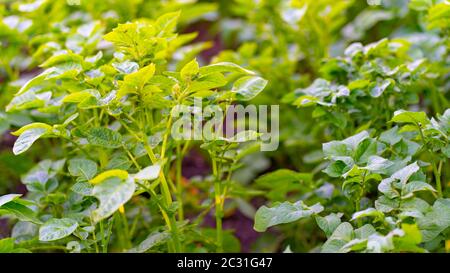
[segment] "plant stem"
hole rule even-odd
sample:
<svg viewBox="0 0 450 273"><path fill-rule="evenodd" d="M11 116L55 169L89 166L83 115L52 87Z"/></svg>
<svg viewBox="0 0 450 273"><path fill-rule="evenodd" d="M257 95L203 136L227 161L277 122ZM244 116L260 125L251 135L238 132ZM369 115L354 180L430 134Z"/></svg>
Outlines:
<svg viewBox="0 0 450 273"><path fill-rule="evenodd" d="M432 164L433 172L435 177L436 183L436 189L438 193L438 197L442 197L443 195L442 191L441 176L442 165L442 161L439 162L439 169L436 165L436 163L432 158ZM418 127L421 138L424 144L423 144L430 154L431 155L433 155L433 153L431 149L429 149L428 145L425 141L425 138L421 128L419 124L416 124L417 128Z"/></svg>
<svg viewBox="0 0 450 273"><path fill-rule="evenodd" d="M182 155L179 143L176 148L176 176L177 197L177 200L179 204L178 209L178 220L183 222L184 218L184 214L182 202L183 191L182 180Z"/></svg>
<svg viewBox="0 0 450 273"><path fill-rule="evenodd" d="M169 218L169 214L166 212L165 205L158 204L159 207L161 211L163 218L164 219L169 230L172 234L173 238L173 242L169 242L169 251L172 252L181 252L181 245L178 236L178 229L177 229L175 217L172 214ZM138 184L146 190L153 198L157 197L155 192L151 189L142 184L138 183Z"/></svg>
<svg viewBox="0 0 450 273"><path fill-rule="evenodd" d="M107 253L107 244L105 238L104 229L103 220L101 220L99 224L100 226L100 231L102 238L101 236L102 248L102 253Z"/></svg>
<svg viewBox="0 0 450 273"><path fill-rule="evenodd" d="M99 253L99 249L96 237L96 232L95 228L96 229L94 224L93 223L92 219L91 221L91 225L93 225L94 226L93 237L95 248L95 252L98 253Z"/></svg>
<svg viewBox="0 0 450 273"><path fill-rule="evenodd" d="M215 206L215 214L216 226L217 252L221 253L222 251L223 253L223 235L222 224L223 206L223 202L221 196L221 184L217 166L217 162L214 156L212 158L212 166L214 178L214 184Z"/></svg>
<svg viewBox="0 0 450 273"><path fill-rule="evenodd" d="M444 162L440 161L439 163L439 167L437 167L435 162L433 160L432 165L434 174L436 182L436 187L438 194L439 197L442 197L443 195L442 190L441 179L442 163Z"/></svg>

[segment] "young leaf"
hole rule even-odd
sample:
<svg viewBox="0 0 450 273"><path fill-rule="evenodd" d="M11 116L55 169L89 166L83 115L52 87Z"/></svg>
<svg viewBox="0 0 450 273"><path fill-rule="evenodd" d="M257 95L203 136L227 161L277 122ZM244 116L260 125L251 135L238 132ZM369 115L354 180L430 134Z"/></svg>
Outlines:
<svg viewBox="0 0 450 273"><path fill-rule="evenodd" d="M420 169L416 161L413 163L401 169L394 173L391 177L393 179L399 179L402 184L406 184L410 177Z"/></svg>
<svg viewBox="0 0 450 273"><path fill-rule="evenodd" d="M438 236L441 232L450 227L450 199L439 199L435 201L430 212L429 212L424 216L418 219L418 225L420 229L423 236L423 241L428 242L432 240Z"/></svg>
<svg viewBox="0 0 450 273"><path fill-rule="evenodd" d="M168 232L161 232L155 231L148 235L149 236L136 247L132 249L131 249L127 252L134 253L143 253L149 250L154 247L159 245L167 241L170 237L170 233Z"/></svg>
<svg viewBox="0 0 450 273"><path fill-rule="evenodd" d="M190 93L191 92L213 89L220 87L221 87L227 84L227 81L224 76L220 73L215 72L217 73L211 73L200 77L191 83L188 89Z"/></svg>
<svg viewBox="0 0 450 273"><path fill-rule="evenodd" d="M265 87L267 84L267 80L257 76L245 76L236 81L233 86L232 91L232 92L237 94L236 95L237 99L243 101L247 101L252 99L258 95Z"/></svg>
<svg viewBox="0 0 450 273"><path fill-rule="evenodd" d="M14 200L8 202L4 204L0 207L0 211L4 210L5 211L9 214L11 214L18 218L18 219L22 221L31 222L37 224L41 224L41 221L36 217L36 213L28 207L17 200L15 202Z"/></svg>
<svg viewBox="0 0 450 273"><path fill-rule="evenodd" d="M94 178L89 181L92 184L99 184L108 179L114 177L116 177L123 180L127 179L129 175L127 171L122 170L118 169L112 169L114 170L109 170L101 173Z"/></svg>
<svg viewBox="0 0 450 273"><path fill-rule="evenodd" d="M160 37L164 37L170 34L174 31L179 18L182 11L178 11L176 12L167 13L159 17L156 21L155 26L159 32L158 36Z"/></svg>
<svg viewBox="0 0 450 273"><path fill-rule="evenodd" d="M324 231L327 237L330 237L331 235L334 231L341 223L341 217L344 215L341 213L333 213L323 217L322 217L318 215L316 217L316 222L320 228Z"/></svg>
<svg viewBox="0 0 450 273"><path fill-rule="evenodd" d="M199 65L196 59L194 59L188 63L181 69L180 74L181 78L185 81L190 81L192 77L198 74L199 70Z"/></svg>
<svg viewBox="0 0 450 273"><path fill-rule="evenodd" d="M92 218L95 223L110 216L116 211L131 198L135 190L135 182L131 179L127 179L123 180L117 177L112 177L95 186L92 192L92 194L101 202L98 208L92 212Z"/></svg>
<svg viewBox="0 0 450 273"><path fill-rule="evenodd" d="M30 129L39 128L44 129L47 131L52 131L53 127L45 123L41 123L35 122L37 123L32 123L24 126L20 128L20 129L16 131L11 133L11 134L15 136L19 136L26 131Z"/></svg>
<svg viewBox="0 0 450 273"><path fill-rule="evenodd" d="M97 165L94 161L86 159L77 158L69 160L68 164L68 168L69 172L72 176L81 177L85 180L88 180L92 178L97 172Z"/></svg>
<svg viewBox="0 0 450 273"><path fill-rule="evenodd" d="M152 165L154 166L149 166L143 169L137 173L133 175L133 178L137 180L153 180L157 178L158 178L161 168L159 165Z"/></svg>
<svg viewBox="0 0 450 273"><path fill-rule="evenodd" d="M254 72L243 68L236 64L229 62L219 62L221 63L217 63L206 66L204 66L199 69L199 73L202 75L219 72L220 73L237 73L253 75L255 74Z"/></svg>
<svg viewBox="0 0 450 273"><path fill-rule="evenodd" d="M53 218L55 219L51 219L42 225L39 230L39 240L47 242L48 241L53 241L61 239L66 237L72 234L76 230L78 226L78 222L72 219L67 218L57 219Z"/></svg>
<svg viewBox="0 0 450 273"><path fill-rule="evenodd" d="M133 73L129 74L125 76L123 82L121 82L121 86L117 95L120 98L129 93L138 93L142 91L144 87L153 76L155 72L155 64L151 64L144 67Z"/></svg>
<svg viewBox="0 0 450 273"><path fill-rule="evenodd" d="M21 194L9 194L1 196L0 197L0 207L5 204L15 200L16 199L17 199L21 196L23 195Z"/></svg>
<svg viewBox="0 0 450 273"><path fill-rule="evenodd" d="M310 207L306 206L301 200L295 203L291 203L286 201L271 208L264 206L260 207L256 213L255 218L254 229L259 232L264 232L270 227L275 225L294 222L302 218L308 217L314 214L320 213L324 209L323 206L318 203Z"/></svg>
<svg viewBox="0 0 450 273"><path fill-rule="evenodd" d="M87 138L88 142L92 145L99 146L105 148L109 148L111 149L120 147L122 144L122 137L119 133L108 128L101 127L97 127L95 128L91 128L87 133Z"/></svg>
<svg viewBox="0 0 450 273"><path fill-rule="evenodd" d="M362 169L365 169L371 171L375 173L384 173L386 169L390 167L394 164L393 162L379 156L375 155L368 157L367 167L362 167Z"/></svg>
<svg viewBox="0 0 450 273"><path fill-rule="evenodd" d="M321 252L324 253L335 253L340 251L343 247L345 245L349 242L354 238L354 232L353 228L351 224L347 222L343 222L345 223L342 223L336 228L332 234L324 244L322 247Z"/></svg>
<svg viewBox="0 0 450 273"><path fill-rule="evenodd" d="M399 123L407 123L418 124L422 126L426 125L426 124L430 123L430 122L425 112L412 112L403 110L399 110L395 112L393 118L389 121Z"/></svg>
<svg viewBox="0 0 450 273"><path fill-rule="evenodd" d="M24 248L16 248L15 245L14 238L6 238L0 240L0 253L30 253L32 252Z"/></svg>
<svg viewBox="0 0 450 273"><path fill-rule="evenodd" d="M47 133L49 131L45 128L30 128L32 129L28 129L21 134L18 138L14 144L13 148L13 152L16 156L28 150L36 140Z"/></svg>

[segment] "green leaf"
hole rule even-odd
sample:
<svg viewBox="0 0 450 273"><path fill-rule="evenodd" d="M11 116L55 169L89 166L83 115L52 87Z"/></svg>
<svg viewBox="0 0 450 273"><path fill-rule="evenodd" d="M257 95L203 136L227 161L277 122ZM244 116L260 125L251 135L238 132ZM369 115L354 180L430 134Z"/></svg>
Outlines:
<svg viewBox="0 0 450 273"><path fill-rule="evenodd" d="M155 27L156 27L159 34L157 35L160 37L164 37L173 32L174 32L176 26L181 13L182 12L178 11L176 12L166 13L158 18L155 23Z"/></svg>
<svg viewBox="0 0 450 273"><path fill-rule="evenodd" d="M227 81L224 76L220 73L211 73L200 77L191 83L188 88L189 92L193 92L205 90L214 89L220 87L221 87L227 84Z"/></svg>
<svg viewBox="0 0 450 273"><path fill-rule="evenodd" d="M308 217L314 214L320 213L324 209L323 206L318 203L310 207L306 206L302 201L295 202L297 203L284 202L275 206L271 208L264 206L259 208L255 215L255 220L254 229L259 232L264 232L270 227L275 225L294 222L302 218Z"/></svg>
<svg viewBox="0 0 450 273"><path fill-rule="evenodd" d="M237 94L237 99L243 101L247 101L252 99L258 95L265 87L267 84L267 80L264 79L260 77L254 76L245 76L236 81L233 86L232 91L232 92Z"/></svg>
<svg viewBox="0 0 450 273"><path fill-rule="evenodd" d="M116 177L120 179L124 180L128 179L129 175L128 172L120 169L112 169L103 172L99 174L94 178L88 181L92 184L98 184L102 183L108 179L112 177Z"/></svg>
<svg viewBox="0 0 450 273"><path fill-rule="evenodd" d="M307 182L311 182L312 178L312 174L306 173L300 173L287 169L280 169L273 172L266 174L265 174L257 179L256 179L255 183L262 185L269 186L275 184L281 184L298 182L302 181Z"/></svg>
<svg viewBox="0 0 450 273"><path fill-rule="evenodd" d="M363 217L373 217L381 219L385 218L384 217L384 213L373 208L367 208L367 209L360 211L354 213L351 220L353 221Z"/></svg>
<svg viewBox="0 0 450 273"><path fill-rule="evenodd" d="M166 242L170 237L170 233L168 232L161 232L155 231L148 235L146 239L140 243L137 247L134 248L129 250L128 252L133 253L143 253L149 250L154 247Z"/></svg>
<svg viewBox="0 0 450 273"><path fill-rule="evenodd" d="M351 154L351 150L349 148L345 143L338 141L333 141L326 143L322 144L322 146L323 152L326 157L331 158L335 156L348 156Z"/></svg>
<svg viewBox="0 0 450 273"><path fill-rule="evenodd" d="M197 75L199 71L199 65L196 59L194 59L188 63L181 69L180 74L181 78L185 81L189 81L191 80L193 76Z"/></svg>
<svg viewBox="0 0 450 273"><path fill-rule="evenodd" d="M430 212L426 213L425 217L418 218L418 225L421 231L423 238L423 242L428 242L436 238L439 234L450 226L450 199L439 199L435 201Z"/></svg>
<svg viewBox="0 0 450 273"><path fill-rule="evenodd" d="M376 233L376 229L371 225L369 224L367 224L355 230L354 231L355 237L359 239L366 239L371 235Z"/></svg>
<svg viewBox="0 0 450 273"><path fill-rule="evenodd" d="M78 226L78 222L72 219L67 218L63 218L59 219L54 218L46 222L40 227L39 232L39 241L55 241L66 237L72 234L76 230Z"/></svg>
<svg viewBox="0 0 450 273"><path fill-rule="evenodd" d="M393 162L379 156L375 155L368 157L367 165L366 167L362 167L362 169L365 169L375 173L379 173L384 174L387 168L391 167L394 163Z"/></svg>
<svg viewBox="0 0 450 273"><path fill-rule="evenodd" d="M355 150L360 143L366 139L369 138L369 133L366 131L362 131L362 132L347 138L342 141L344 143L352 150Z"/></svg>
<svg viewBox="0 0 450 273"><path fill-rule="evenodd" d="M419 198L415 197L407 199L403 200L402 201L400 207L402 214L408 215L413 217L418 218L422 217L431 210L431 206L425 201Z"/></svg>
<svg viewBox="0 0 450 273"><path fill-rule="evenodd" d="M356 153L356 157L362 157L366 149L370 146L369 153L365 155L365 157L369 156L373 151L374 145L371 141L367 141L367 144L373 144L371 145L362 146L357 150L358 146L364 141L370 137L367 131L363 131L341 141L333 141L326 143L322 144L323 151L325 156L330 159L337 157L345 157L352 156L352 152Z"/></svg>
<svg viewBox="0 0 450 273"><path fill-rule="evenodd" d="M436 192L436 190L429 184L425 182L419 181L412 181L408 183L402 188L402 197L405 198L411 197L414 192L421 191L427 191Z"/></svg>
<svg viewBox="0 0 450 273"><path fill-rule="evenodd" d="M100 99L100 93L96 90L92 89L88 89L83 91L75 92L71 93L64 97L64 99L62 101L65 103L82 103L87 101L92 98Z"/></svg>
<svg viewBox="0 0 450 273"><path fill-rule="evenodd" d="M30 129L39 128L45 129L46 130L50 132L51 130L52 132L53 127L45 123L35 122L36 123L31 123L24 126L20 128L20 129L16 131L11 133L12 135L19 136L26 131Z"/></svg>
<svg viewBox="0 0 450 273"><path fill-rule="evenodd" d="M316 217L316 221L318 225L325 233L327 237L330 237L331 235L335 230L341 223L341 218L343 215L343 213L332 213L324 217L322 217L318 215Z"/></svg>
<svg viewBox="0 0 450 273"><path fill-rule="evenodd" d="M289 192L298 191L300 190L301 185L309 185L312 181L313 175L309 173L299 173L291 170L285 169L280 169L275 171L261 176L255 180L255 183L268 191L266 195L272 200L280 201L285 200L285 197Z"/></svg>
<svg viewBox="0 0 450 273"><path fill-rule="evenodd" d="M379 138L380 141L387 143L391 145L395 145L397 143L402 140L402 136L398 133L398 127L396 126L382 133L381 134Z"/></svg>
<svg viewBox="0 0 450 273"><path fill-rule="evenodd" d="M24 248L17 248L15 247L14 238L6 238L0 240L0 253L31 253L30 251Z"/></svg>
<svg viewBox="0 0 450 273"><path fill-rule="evenodd" d="M332 234L324 244L322 247L321 252L324 253L335 253L340 251L344 245L345 245L353 239L354 235L354 233L353 228L351 224L347 222L343 222L345 223L342 223L336 228Z"/></svg>
<svg viewBox="0 0 450 273"><path fill-rule="evenodd" d="M92 195L93 186L91 183L87 182L76 182L71 188L71 190L79 194L84 196L88 196Z"/></svg>
<svg viewBox="0 0 450 273"><path fill-rule="evenodd" d="M9 214L11 214L18 218L19 220L36 223L36 224L40 224L42 222L36 217L36 213L25 205L21 203L20 202L20 198L19 200L11 201L2 205L0 208L0 211L5 211Z"/></svg>
<svg viewBox="0 0 450 273"><path fill-rule="evenodd" d="M388 87L392 84L393 84L393 80L389 79L387 79L382 82L375 85L371 90L371 96L375 98L377 98L381 96Z"/></svg>
<svg viewBox="0 0 450 273"><path fill-rule="evenodd" d="M127 202L132 196L135 190L135 182L131 179L127 179L123 180L116 177L112 177L95 186L91 194L96 197L100 202L100 204L98 208L92 212L92 218L94 222L97 222L108 217L114 213L119 207Z"/></svg>
<svg viewBox="0 0 450 273"><path fill-rule="evenodd" d="M246 142L253 141L257 140L259 135L261 135L257 132L252 130L246 130L237 133L233 136L229 138L225 138L222 140L224 140L231 143L242 143Z"/></svg>
<svg viewBox="0 0 450 273"><path fill-rule="evenodd" d="M375 205L376 209L382 212L387 213L392 211L393 210L398 208L400 204L401 203L397 200L399 199L390 199L386 196L382 195L384 196L380 196L375 202Z"/></svg>
<svg viewBox="0 0 450 273"><path fill-rule="evenodd" d="M393 179L399 179L402 184L406 184L410 177L420 169L416 161L415 163L410 164L394 173L391 177Z"/></svg>
<svg viewBox="0 0 450 273"><path fill-rule="evenodd" d="M13 153L16 155L23 153L29 149L35 141L48 132L48 130L44 128L32 128L23 132L18 138L15 142L13 148Z"/></svg>
<svg viewBox="0 0 450 273"><path fill-rule="evenodd" d="M354 164L353 160L349 157L336 157L332 163L328 165L326 169L322 171L331 177L340 177L345 175L346 177L349 173L348 172L352 170L358 171L357 166L355 165ZM356 169L353 169L353 167L356 167Z"/></svg>
<svg viewBox="0 0 450 273"><path fill-rule="evenodd" d="M92 145L99 146L105 148L111 148L109 149L121 147L122 143L122 137L119 133L108 128L100 127L96 127L98 128L91 128L87 133L87 138L88 142Z"/></svg>
<svg viewBox="0 0 450 273"><path fill-rule="evenodd" d="M428 20L428 26L426 26L430 29L437 28L441 28L445 29L448 28L448 22L450 11L450 5L445 1L434 5L429 8L427 20Z"/></svg>
<svg viewBox="0 0 450 273"><path fill-rule="evenodd" d="M421 11L427 11L433 4L433 0L411 0L409 4L409 8L414 10Z"/></svg>
<svg viewBox="0 0 450 273"><path fill-rule="evenodd" d="M393 118L389 121L399 123L408 123L417 124L422 126L430 123L430 122L425 112L412 112L403 110L399 110L395 112Z"/></svg>
<svg viewBox="0 0 450 273"><path fill-rule="evenodd" d="M41 73L41 74L31 79L23 85L19 91L14 95L17 96L21 95L25 93L33 87L41 84L44 80L46 75L45 73Z"/></svg>
<svg viewBox="0 0 450 273"><path fill-rule="evenodd" d="M14 248L14 239L12 238L7 238L0 240L0 253L11 253L11 252Z"/></svg>
<svg viewBox="0 0 450 273"><path fill-rule="evenodd" d="M81 177L85 180L89 180L94 177L97 172L97 165L94 161L87 159L76 158L74 159L69 160L68 164L68 168L69 172L72 176Z"/></svg>
<svg viewBox="0 0 450 273"><path fill-rule="evenodd" d="M386 195L387 198L392 199L396 197L399 197L400 194L394 186L393 184L395 180L396 179L390 178L386 178L381 181L378 186L378 191L379 191L385 195Z"/></svg>
<svg viewBox="0 0 450 273"><path fill-rule="evenodd" d="M217 63L206 66L204 66L199 69L199 74L204 75L212 73L228 73L226 72L235 73L248 74L252 75L256 73L249 70L245 69L238 65L230 62L219 62L221 63Z"/></svg>
<svg viewBox="0 0 450 273"><path fill-rule="evenodd" d="M153 180L159 177L159 174L161 170L161 167L158 165L152 165L154 166L149 166L143 169L137 173L133 175L133 178L137 180Z"/></svg>
<svg viewBox="0 0 450 273"><path fill-rule="evenodd" d="M112 63L112 65L119 73L126 74L130 74L139 70L139 67L138 63L127 60L125 60L125 61L117 63Z"/></svg>
<svg viewBox="0 0 450 273"><path fill-rule="evenodd" d="M378 143L374 139L368 138L366 138L358 144L356 150L355 149L354 160L358 163L356 164L361 165L367 163L369 158L370 157L377 154Z"/></svg>
<svg viewBox="0 0 450 273"><path fill-rule="evenodd" d="M6 195L0 196L0 207L5 204L15 200L22 196L22 194L8 194Z"/></svg>
<svg viewBox="0 0 450 273"><path fill-rule="evenodd" d="M401 228L404 233L404 235L403 236L395 237L393 239L395 247L395 250L399 252L412 252L416 253L425 252L425 250L417 246L419 244L422 242L422 235L417 225L415 224L403 224L402 223Z"/></svg>
<svg viewBox="0 0 450 273"><path fill-rule="evenodd" d="M142 91L144 87L150 80L153 76L155 72L155 66L153 63L142 68L137 71L130 74L125 75L124 80L120 83L120 88L117 95L120 98L129 93L138 93Z"/></svg>

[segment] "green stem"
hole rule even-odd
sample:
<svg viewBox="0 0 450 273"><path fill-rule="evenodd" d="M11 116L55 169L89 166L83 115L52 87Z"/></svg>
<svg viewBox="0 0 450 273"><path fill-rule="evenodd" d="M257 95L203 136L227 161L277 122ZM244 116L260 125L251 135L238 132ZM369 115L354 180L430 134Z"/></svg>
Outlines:
<svg viewBox="0 0 450 273"><path fill-rule="evenodd" d="M184 218L184 214L182 202L183 191L182 178L182 154L180 150L180 145L178 144L176 148L176 182L177 192L178 210L178 220L183 222Z"/></svg>
<svg viewBox="0 0 450 273"><path fill-rule="evenodd" d="M439 163L439 167L437 167L435 162L433 160L432 165L434 174L436 182L436 187L438 194L438 195L440 198L443 196L441 180L442 162L443 163L441 160Z"/></svg>
<svg viewBox="0 0 450 273"><path fill-rule="evenodd" d="M93 225L94 226L93 237L95 249L96 254L97 253L99 253L99 249L96 237L96 226L94 225L92 219L91 221L91 225Z"/></svg>
<svg viewBox="0 0 450 273"><path fill-rule="evenodd" d="M217 162L215 158L216 157L212 157L212 166L214 178L214 182L215 212L216 227L217 251L219 253L223 252L223 234L222 225L223 205L223 201L221 195L221 184L217 166Z"/></svg>
<svg viewBox="0 0 450 273"><path fill-rule="evenodd" d="M443 195L442 191L441 176L442 165L442 161L439 162L439 167L437 167L435 162L432 158L432 163L433 173L435 177L436 183L436 189L438 193L438 197L442 197ZM428 144L426 143L424 135L422 131L422 129L419 124L416 124L416 125L419 129L419 131L420 135L425 147L430 154L431 155L433 155L433 152L428 148Z"/></svg>
<svg viewBox="0 0 450 273"><path fill-rule="evenodd" d="M107 253L107 246L105 238L103 222L103 220L99 222L101 236L102 248L102 253Z"/></svg>
<svg viewBox="0 0 450 273"><path fill-rule="evenodd" d="M175 217L173 215L169 215L166 209L166 205L164 204L158 204L164 219L169 230L172 234L173 240L168 243L170 253L171 252L181 252L181 245L180 241L178 237L178 229L176 223ZM151 196L157 200L157 196L155 192L151 189L144 185L140 183L137 183L146 190Z"/></svg>

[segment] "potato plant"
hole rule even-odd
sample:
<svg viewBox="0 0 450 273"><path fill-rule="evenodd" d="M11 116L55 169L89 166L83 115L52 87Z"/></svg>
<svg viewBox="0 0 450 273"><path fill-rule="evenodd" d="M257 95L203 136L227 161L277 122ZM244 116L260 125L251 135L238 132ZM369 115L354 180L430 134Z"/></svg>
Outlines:
<svg viewBox="0 0 450 273"><path fill-rule="evenodd" d="M3 135L0 150L1 178L5 187L0 186L0 252L130 253L229 252L421 252L450 252L449 146L450 122L448 71L450 3L441 0L359 1L300 0L234 1L37 1L5 1L0 4L0 107L0 131ZM263 150L268 139L277 142L277 150ZM265 106L277 106L280 110L262 114ZM7 223L7 232L1 234L2 223ZM241 107L243 115L232 112Z"/></svg>
<svg viewBox="0 0 450 273"><path fill-rule="evenodd" d="M265 81L250 71L231 63L221 63L200 67L195 58L182 66L179 71L167 71L174 53L182 45L194 37L190 34L178 35L174 32L179 13L169 13L157 18L154 22L144 21L121 24L103 37L114 45L114 58L103 57L102 51L90 56L84 56L68 50L58 51L41 65L45 70L22 87L7 106L10 111L18 109L36 109L54 115L55 124L36 122L27 125L12 133L18 137L12 150L16 155L26 152L34 142L41 138L48 138L60 141L61 145L60 158L42 161L22 178L35 205L40 209L36 212L23 205L17 210L7 207L23 202L17 194L2 196L2 209L17 216L20 220L39 226L39 241L50 242L73 235L81 240L67 241L68 246L79 251L107 251L112 228L119 228L118 246L123 250L132 250L132 233L138 231L140 224L137 217L132 227L127 224L125 204L131 199L140 199L139 195L148 195L152 201L152 208L160 210L159 221L166 223L151 234L160 238L155 243L162 244L167 240L167 250L181 252L186 243L181 234L188 227L184 220L182 200L181 161L184 154L189 151L189 142L175 142L169 138L174 112L179 105L190 105L194 97L205 97L205 102L216 103L225 107L237 99L249 100L264 88ZM231 165L224 162L225 152L239 155L239 150L235 150L239 143L254 140L249 136L205 142L203 147L210 153L214 170L214 176L211 182L214 194L217 231L217 251L223 251L223 232L221 228L222 208L228 186L224 176L232 174ZM62 185L67 178L76 182L71 185ZM146 251L150 246L139 246L139 251ZM172 170L177 174L171 178ZM47 221L40 219L46 215Z"/></svg>

